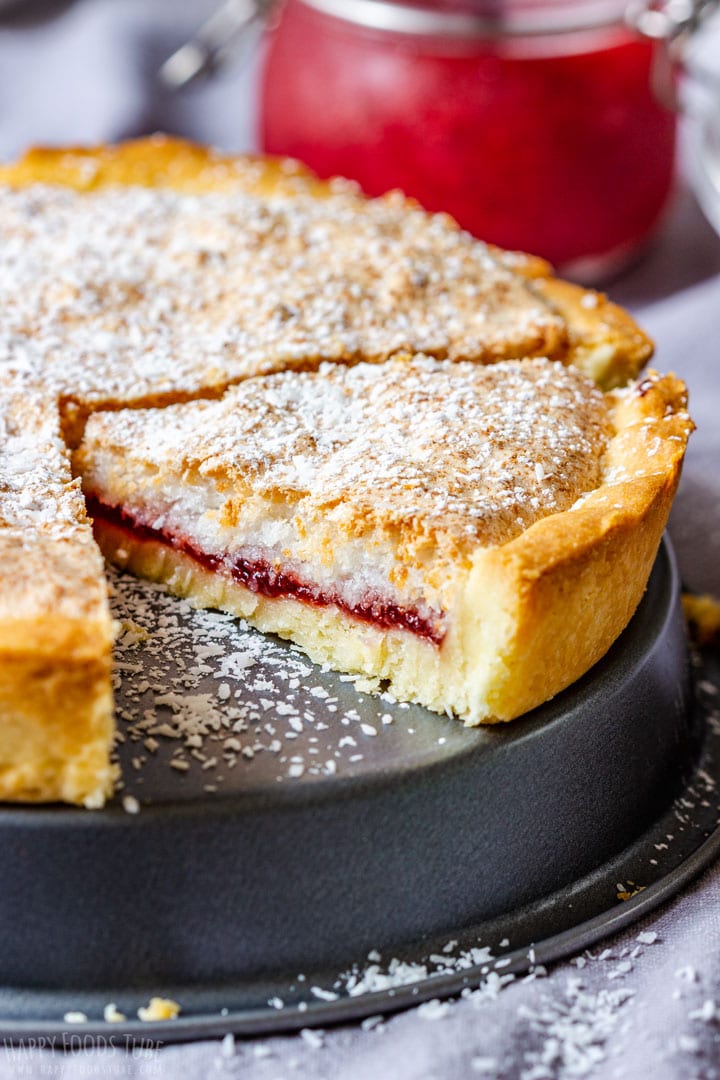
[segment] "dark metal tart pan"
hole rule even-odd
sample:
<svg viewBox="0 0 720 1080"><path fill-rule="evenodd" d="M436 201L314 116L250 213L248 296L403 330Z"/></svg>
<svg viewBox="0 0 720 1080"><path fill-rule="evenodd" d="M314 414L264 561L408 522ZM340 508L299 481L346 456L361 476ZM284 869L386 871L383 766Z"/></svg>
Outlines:
<svg viewBox="0 0 720 1080"><path fill-rule="evenodd" d="M512 724L474 730L415 706L393 705L305 662L305 678L277 683L284 656L294 664L298 653L273 642L261 707L276 716L278 700L296 701L291 760L311 762L318 753L334 757L333 769L288 768L286 755L267 752L241 756L214 791L207 791L208 769L170 769L174 741L164 739L140 770L132 768L138 747L129 739L119 748L127 787L142 803L141 813L127 813L119 799L99 812L52 807L0 808L0 925L0 1033L13 1037L69 1030L63 1013L81 1009L89 1018L80 1030L190 1038L229 1030L264 1031L369 1014L478 983L494 962L463 962L419 971L414 985L361 993L336 975L379 955L417 963L444 948L448 958L483 943L509 972L540 959L564 955L639 915L678 887L715 853L717 806L698 790L715 780L715 735L694 695L674 559L665 542L638 613L607 656L578 683L542 707ZM152 994L175 997L184 1008L180 1019L164 1024L102 1024L103 1004L113 1001L131 1017ZM175 608L190 649L199 615L140 582L125 586L151 608ZM228 655L257 636L222 616ZM197 684L202 692L217 693L219 679L211 663ZM135 666L120 693L120 705L141 677ZM617 883L644 890L620 903ZM677 836L658 857L658 837ZM168 664L189 664L178 646ZM356 754L337 750L350 735ZM302 710L313 694L313 714Z"/></svg>

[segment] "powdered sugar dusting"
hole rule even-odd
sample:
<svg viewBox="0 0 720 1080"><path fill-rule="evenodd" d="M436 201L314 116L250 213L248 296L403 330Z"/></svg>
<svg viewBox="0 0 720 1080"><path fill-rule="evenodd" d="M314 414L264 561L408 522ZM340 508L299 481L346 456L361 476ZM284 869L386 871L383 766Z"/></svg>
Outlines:
<svg viewBox="0 0 720 1080"><path fill-rule="evenodd" d="M22 375L6 378L0 398L0 554L3 564L3 588L0 594L0 612L11 619L45 617L98 618L105 622L104 636L109 641L102 559L93 539L79 482L73 479L68 454L60 435L57 408L35 384Z"/></svg>
<svg viewBox="0 0 720 1080"><path fill-rule="evenodd" d="M36 184L26 189L0 189L0 302L3 312L0 363L41 372L46 383L85 402L110 399L128 401L153 394L196 393L262 371L324 359L382 358L404 349L483 359L563 351L566 341L562 321L526 283L444 216L430 216L399 197L368 201L344 187L323 200L306 195L260 197L239 191L193 195L129 186L82 192Z"/></svg>
<svg viewBox="0 0 720 1080"><path fill-rule="evenodd" d="M166 529L177 530L211 552L231 528L234 547L275 544L290 561L311 542L339 556L338 543L366 537L378 551L393 540L393 558L420 569L439 559L451 560L479 545L502 544L545 515L565 510L601 480L601 459L611 432L604 397L580 372L545 359L501 362L489 368L419 357L380 365L360 364L351 368L323 365L318 372L288 372L251 380L232 388L220 401L177 405L166 409L98 414L91 418L77 462L89 491L111 506L119 504ZM218 536L198 536L194 530L212 526Z"/></svg>

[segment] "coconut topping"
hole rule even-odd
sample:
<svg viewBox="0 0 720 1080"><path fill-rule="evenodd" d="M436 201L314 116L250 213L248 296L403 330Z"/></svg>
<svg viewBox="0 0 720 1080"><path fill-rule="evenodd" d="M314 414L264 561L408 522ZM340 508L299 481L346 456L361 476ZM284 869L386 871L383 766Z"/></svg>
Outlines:
<svg viewBox="0 0 720 1080"><path fill-rule="evenodd" d="M0 597L0 617L41 616L48 611L79 618L95 616L103 610L106 601L102 572L102 560L93 539L79 482L72 478L68 454L60 437L57 409L40 390L23 379L7 380L0 401L0 556L3 566L3 587Z"/></svg>
<svg viewBox="0 0 720 1080"><path fill-rule="evenodd" d="M0 365L40 372L47 387L85 403L196 396L251 374L326 360L382 359L400 350L487 361L503 357L563 353L567 344L563 321L526 281L443 215L429 215L398 196L369 201L345 187L322 200L307 194L259 196L243 192L190 194L128 186L84 192L39 184L17 190L0 188Z"/></svg>
<svg viewBox="0 0 720 1080"><path fill-rule="evenodd" d="M0 528L16 527L37 529L55 537L75 531L78 523L84 521L83 499L77 482L72 479L67 451L60 436L57 407L41 390L23 378L5 380L0 403Z"/></svg>
<svg viewBox="0 0 720 1080"><path fill-rule="evenodd" d="M422 356L381 365L361 364L351 368L325 364L316 372L288 372L249 380L231 389L220 401L198 402L163 409L97 414L91 418L76 463L85 478L86 488L104 501L142 510L148 524L188 532L183 516L199 518L209 510L217 528L241 538L252 516L255 543L268 517L285 549L308 537L320 544L323 533L347 540L365 538L393 543L395 557L417 566L509 540L540 518L566 509L601 480L602 457L611 431L604 397L579 371L545 359L501 362L490 367L438 361ZM279 527L292 525L295 541Z"/></svg>

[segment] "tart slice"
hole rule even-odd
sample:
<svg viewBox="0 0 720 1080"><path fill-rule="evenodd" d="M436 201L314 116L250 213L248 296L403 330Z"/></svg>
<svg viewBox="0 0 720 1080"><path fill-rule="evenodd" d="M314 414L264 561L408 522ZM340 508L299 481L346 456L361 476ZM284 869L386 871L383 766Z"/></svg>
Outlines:
<svg viewBox="0 0 720 1080"><path fill-rule="evenodd" d="M415 356L379 365L323 366L316 372L290 372L248 379L217 401L93 415L74 459L102 549L111 560L203 606L220 607L297 643L317 662L387 680L392 694L475 723L511 719L561 691L602 656L629 621L644 590L672 500L689 431L684 388L674 377L653 374L629 389L603 394L580 372L544 358L500 362L488 368Z"/></svg>
<svg viewBox="0 0 720 1080"><path fill-rule="evenodd" d="M116 770L109 761L114 729L110 678L113 629L108 606L103 563L92 535L78 483L72 479L68 457L59 435L57 407L37 388L21 380L5 381L0 399L0 563L3 572L0 593L0 800L45 801L62 800L91 807L101 805L112 789Z"/></svg>

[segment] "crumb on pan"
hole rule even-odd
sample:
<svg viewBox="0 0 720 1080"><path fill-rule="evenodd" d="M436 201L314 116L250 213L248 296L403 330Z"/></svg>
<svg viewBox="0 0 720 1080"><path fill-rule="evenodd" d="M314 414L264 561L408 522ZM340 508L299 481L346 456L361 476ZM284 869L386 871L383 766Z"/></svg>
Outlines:
<svg viewBox="0 0 720 1080"><path fill-rule="evenodd" d="M126 1020L126 1015L119 1011L115 1003L109 1003L104 1007L103 1016L106 1023L118 1023Z"/></svg>
<svg viewBox="0 0 720 1080"><path fill-rule="evenodd" d="M87 1015L84 1012L72 1010L65 1013L63 1018L66 1023L71 1024L79 1024L86 1023L88 1019Z"/></svg>
<svg viewBox="0 0 720 1080"><path fill-rule="evenodd" d="M175 1019L179 1014L181 1010L181 1006L173 1000L159 997L152 997L148 1005L138 1009L138 1016L141 1021L146 1022L151 1022Z"/></svg>
<svg viewBox="0 0 720 1080"><path fill-rule="evenodd" d="M701 646L716 644L720 641L720 601L708 594L697 595L685 592L682 595L682 603L685 616L692 639L695 643Z"/></svg>
<svg viewBox="0 0 720 1080"><path fill-rule="evenodd" d="M640 893L645 890L645 886L638 885L633 881L629 881L626 883L620 883L616 886L617 890L617 899L621 901L628 901Z"/></svg>

